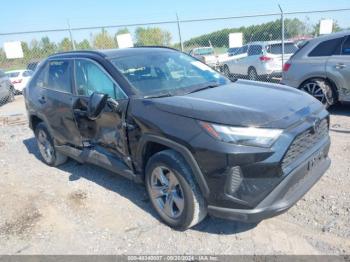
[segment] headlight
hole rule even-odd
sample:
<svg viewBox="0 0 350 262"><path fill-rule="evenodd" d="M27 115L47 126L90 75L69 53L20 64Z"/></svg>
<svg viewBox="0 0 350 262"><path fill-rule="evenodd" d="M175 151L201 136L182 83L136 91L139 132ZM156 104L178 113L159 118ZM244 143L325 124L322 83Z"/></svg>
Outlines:
<svg viewBox="0 0 350 262"><path fill-rule="evenodd" d="M239 144L244 145L264 147L271 147L274 142L276 141L283 131L279 129L270 129L250 127L234 127L204 122L200 121L200 125L213 137L224 142Z"/></svg>

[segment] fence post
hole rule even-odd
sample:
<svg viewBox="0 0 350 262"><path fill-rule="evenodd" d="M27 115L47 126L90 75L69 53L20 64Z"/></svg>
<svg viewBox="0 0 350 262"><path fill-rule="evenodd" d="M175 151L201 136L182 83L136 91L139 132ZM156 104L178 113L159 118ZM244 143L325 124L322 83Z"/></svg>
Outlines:
<svg viewBox="0 0 350 262"><path fill-rule="evenodd" d="M284 14L283 10L280 5L278 5L281 12L281 30L282 46L282 70L283 72L284 61L285 47L284 42L285 44L285 27L284 18Z"/></svg>
<svg viewBox="0 0 350 262"><path fill-rule="evenodd" d="M180 44L181 49L182 53L184 49L183 46L182 38L181 33L180 21L177 12L176 14L177 22L178 32Z"/></svg>
<svg viewBox="0 0 350 262"><path fill-rule="evenodd" d="M70 40L72 44L73 50L76 50L75 45L73 38L70 24L69 20L67 20L69 34L70 36Z"/></svg>

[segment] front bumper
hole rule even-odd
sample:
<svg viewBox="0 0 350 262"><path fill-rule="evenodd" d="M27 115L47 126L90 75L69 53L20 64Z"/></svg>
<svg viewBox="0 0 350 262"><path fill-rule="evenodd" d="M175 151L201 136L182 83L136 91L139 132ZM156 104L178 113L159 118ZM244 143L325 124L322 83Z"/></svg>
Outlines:
<svg viewBox="0 0 350 262"><path fill-rule="evenodd" d="M331 162L326 154L318 163L317 165L310 168L310 163L314 158L316 153L314 153L300 165L292 171L253 209L236 209L224 207L220 207L211 205L208 206L208 213L213 216L234 220L248 222L257 222L267 218L273 217L286 211L291 207L319 180L329 167ZM323 149L327 155L330 143L329 142L316 152L318 152Z"/></svg>

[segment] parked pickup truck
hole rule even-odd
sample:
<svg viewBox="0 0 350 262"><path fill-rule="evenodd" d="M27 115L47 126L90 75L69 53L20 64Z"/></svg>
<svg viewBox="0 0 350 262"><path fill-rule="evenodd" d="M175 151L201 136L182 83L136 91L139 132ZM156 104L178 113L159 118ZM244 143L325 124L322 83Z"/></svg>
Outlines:
<svg viewBox="0 0 350 262"><path fill-rule="evenodd" d="M213 47L200 47L192 49L189 53L190 55L196 58L209 66L213 68L217 68L219 65L219 63L218 56L216 55Z"/></svg>

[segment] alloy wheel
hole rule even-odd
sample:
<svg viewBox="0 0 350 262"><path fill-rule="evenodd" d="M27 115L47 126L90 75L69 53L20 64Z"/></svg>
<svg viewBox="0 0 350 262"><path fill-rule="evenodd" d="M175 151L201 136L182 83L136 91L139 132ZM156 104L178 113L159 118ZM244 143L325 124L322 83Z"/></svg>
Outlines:
<svg viewBox="0 0 350 262"><path fill-rule="evenodd" d="M54 155L54 149L45 131L43 130L39 130L37 139L38 143L39 150L42 156L47 163L48 163L52 162Z"/></svg>
<svg viewBox="0 0 350 262"><path fill-rule="evenodd" d="M303 85L304 86L300 89L308 93L320 101L321 103L326 104L327 102L326 96L325 95L322 89L318 84L313 82L310 82Z"/></svg>
<svg viewBox="0 0 350 262"><path fill-rule="evenodd" d="M155 168L152 173L151 177L150 196L152 201L155 205L159 212L161 212L172 219L176 219L180 217L184 210L185 203L183 191L181 187L180 182L172 171L165 167L161 166Z"/></svg>

